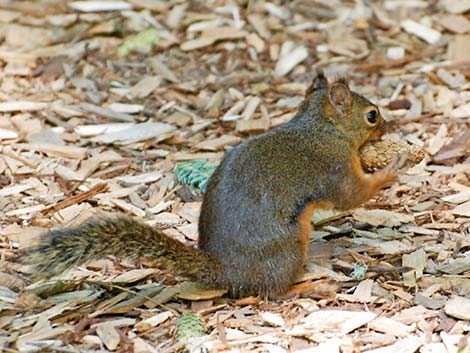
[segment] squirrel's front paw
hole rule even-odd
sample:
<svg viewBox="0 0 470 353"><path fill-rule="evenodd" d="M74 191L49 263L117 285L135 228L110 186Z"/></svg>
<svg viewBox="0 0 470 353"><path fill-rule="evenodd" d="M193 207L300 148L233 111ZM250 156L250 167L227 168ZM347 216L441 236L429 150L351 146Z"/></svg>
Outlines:
<svg viewBox="0 0 470 353"><path fill-rule="evenodd" d="M403 167L407 161L409 157L408 153L403 153L392 160L380 173L382 176L385 184L391 184L395 181L396 177L397 171Z"/></svg>
<svg viewBox="0 0 470 353"><path fill-rule="evenodd" d="M407 161L409 157L409 152L405 152L396 157L385 167L384 171L391 172L395 174L398 170L404 166Z"/></svg>

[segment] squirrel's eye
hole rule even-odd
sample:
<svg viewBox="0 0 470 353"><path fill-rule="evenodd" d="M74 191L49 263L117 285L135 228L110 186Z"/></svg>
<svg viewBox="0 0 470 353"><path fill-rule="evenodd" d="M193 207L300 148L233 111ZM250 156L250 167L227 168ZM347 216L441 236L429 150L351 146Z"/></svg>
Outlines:
<svg viewBox="0 0 470 353"><path fill-rule="evenodd" d="M366 113L366 117L367 121L370 125L375 125L377 122L377 115L378 115L376 110L375 109Z"/></svg>

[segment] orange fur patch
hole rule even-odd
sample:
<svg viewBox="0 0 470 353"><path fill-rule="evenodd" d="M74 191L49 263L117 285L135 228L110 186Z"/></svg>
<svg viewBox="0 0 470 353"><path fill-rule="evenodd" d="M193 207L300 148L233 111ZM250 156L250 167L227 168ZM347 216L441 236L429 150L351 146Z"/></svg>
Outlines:
<svg viewBox="0 0 470 353"><path fill-rule="evenodd" d="M303 212L299 215L297 219L300 225L301 231L301 241L304 248L304 254L306 257L307 251L307 244L310 237L310 234L313 228L311 221L311 217L316 209L325 209L332 208L332 203L328 201L315 201L308 204L305 208Z"/></svg>

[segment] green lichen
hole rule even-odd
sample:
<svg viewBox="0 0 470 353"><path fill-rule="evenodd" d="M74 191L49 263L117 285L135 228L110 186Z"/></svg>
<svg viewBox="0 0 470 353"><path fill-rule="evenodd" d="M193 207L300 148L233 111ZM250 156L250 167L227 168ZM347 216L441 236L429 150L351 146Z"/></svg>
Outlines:
<svg viewBox="0 0 470 353"><path fill-rule="evenodd" d="M218 165L217 163L211 163L206 161L200 160L191 161L182 163L176 165L174 169L174 173L177 179L180 183L188 185L193 189L197 187L200 191L204 193L206 189L207 183L214 172Z"/></svg>
<svg viewBox="0 0 470 353"><path fill-rule="evenodd" d="M188 313L183 313L180 317L178 321L178 326L176 332L176 340L181 343L185 344L190 342L192 338L199 337L205 335L204 320L196 314L191 312L186 312Z"/></svg>
<svg viewBox="0 0 470 353"><path fill-rule="evenodd" d="M355 263L354 266L353 272L352 272L350 277L355 280L362 280L366 278L366 274L368 269L368 267L366 264L362 263Z"/></svg>
<svg viewBox="0 0 470 353"><path fill-rule="evenodd" d="M143 31L139 33L133 37L125 41L118 49L118 55L122 57L126 56L132 51L148 52L152 49L152 45L158 42L159 38L160 39L158 30L154 28L150 28Z"/></svg>

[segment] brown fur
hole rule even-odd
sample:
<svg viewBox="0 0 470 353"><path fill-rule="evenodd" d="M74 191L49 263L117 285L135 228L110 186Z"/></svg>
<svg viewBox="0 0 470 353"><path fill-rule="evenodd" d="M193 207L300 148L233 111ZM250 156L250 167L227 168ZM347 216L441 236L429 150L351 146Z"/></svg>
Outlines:
<svg viewBox="0 0 470 353"><path fill-rule="evenodd" d="M357 151L368 139L380 136L384 129L384 122L377 110L377 123L372 126L364 120L368 111L377 108L365 98L351 91L343 81L330 84L321 73L312 82L296 115L291 121L278 128L248 139L231 150L221 163L209 181L202 205L199 223L199 249L190 248L154 229L139 222L125 218L92 220L78 227L55 230L42 236L41 243L27 255L26 260L36 266L40 278L55 275L70 267L91 259L111 255L150 260L176 274L187 276L211 287L228 289L231 296L246 296L251 295L276 296L287 292L298 274L302 272L306 254L306 246L312 227L310 219L315 209L329 207L344 209L356 207L370 198L382 187L393 181L397 164L375 174L367 174L362 170Z"/></svg>

